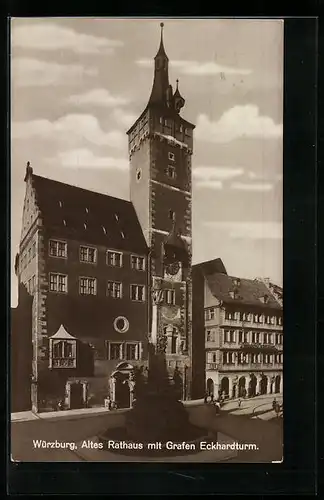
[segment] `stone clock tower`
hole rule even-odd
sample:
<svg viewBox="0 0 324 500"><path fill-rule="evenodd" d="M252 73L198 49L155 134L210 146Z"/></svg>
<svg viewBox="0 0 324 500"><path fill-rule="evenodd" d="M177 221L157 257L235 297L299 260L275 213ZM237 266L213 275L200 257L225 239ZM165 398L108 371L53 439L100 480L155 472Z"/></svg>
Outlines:
<svg viewBox="0 0 324 500"><path fill-rule="evenodd" d="M148 329L150 340L158 352L164 352L169 373L178 385L182 399L191 399L192 361L192 285L191 272L192 240L191 209L192 205L191 166L194 125L180 116L180 112L186 103L178 88L178 79L175 92L169 82L168 65L169 61L164 48L162 22L160 46L154 60L154 76L152 89L148 104L140 116L128 131L130 167L130 197L134 206L150 251L149 268L149 278L150 288L147 295L150 312Z"/></svg>

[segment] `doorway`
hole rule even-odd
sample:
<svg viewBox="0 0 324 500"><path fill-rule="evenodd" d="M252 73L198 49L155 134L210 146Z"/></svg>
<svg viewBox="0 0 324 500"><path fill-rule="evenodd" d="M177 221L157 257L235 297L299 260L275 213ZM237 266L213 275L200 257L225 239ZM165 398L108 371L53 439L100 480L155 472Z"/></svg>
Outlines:
<svg viewBox="0 0 324 500"><path fill-rule="evenodd" d="M83 384L79 383L72 383L70 387L70 409L77 409L82 408L84 407L83 392Z"/></svg>

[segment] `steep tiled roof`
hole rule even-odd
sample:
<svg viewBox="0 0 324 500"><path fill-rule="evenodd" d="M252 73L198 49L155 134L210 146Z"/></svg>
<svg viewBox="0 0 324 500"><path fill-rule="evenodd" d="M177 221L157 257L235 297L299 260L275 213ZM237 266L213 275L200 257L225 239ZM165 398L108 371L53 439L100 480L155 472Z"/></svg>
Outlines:
<svg viewBox="0 0 324 500"><path fill-rule="evenodd" d="M206 276L209 288L213 295L224 302L229 303L243 304L257 306L266 308L281 309L280 305L271 294L265 284L257 280L242 279L229 276L225 274L217 273ZM235 290L237 291L237 298L233 298L230 293ZM266 303L262 302L265 295L268 299Z"/></svg>
<svg viewBox="0 0 324 500"><path fill-rule="evenodd" d="M42 214L43 222L46 228L59 228L62 236L78 239L89 243L107 246L118 249L144 253L148 249L134 208L131 202L74 186L36 175L32 175L32 182L36 192L36 198L38 206Z"/></svg>

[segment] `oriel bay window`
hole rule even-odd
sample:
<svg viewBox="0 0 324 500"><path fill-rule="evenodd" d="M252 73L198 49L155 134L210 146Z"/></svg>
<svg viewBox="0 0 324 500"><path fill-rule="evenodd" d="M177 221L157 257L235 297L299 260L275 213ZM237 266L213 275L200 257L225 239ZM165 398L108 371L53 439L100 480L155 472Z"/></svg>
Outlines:
<svg viewBox="0 0 324 500"><path fill-rule="evenodd" d="M49 276L49 288L51 292L66 293L67 293L67 289L68 279L67 275L56 273L50 273Z"/></svg>
<svg viewBox="0 0 324 500"><path fill-rule="evenodd" d="M108 281L107 286L107 295L108 297L117 298L121 298L122 296L122 283L118 282L116 282Z"/></svg>
<svg viewBox="0 0 324 500"><path fill-rule="evenodd" d="M81 262L92 263L96 263L97 261L97 249L95 248L84 246L80 246L80 260Z"/></svg>
<svg viewBox="0 0 324 500"><path fill-rule="evenodd" d="M97 282L96 278L86 277L80 277L79 280L79 289L80 295L96 295L97 291Z"/></svg>
<svg viewBox="0 0 324 500"><path fill-rule="evenodd" d="M67 243L63 241L51 239L49 242L49 255L53 257L67 258Z"/></svg>
<svg viewBox="0 0 324 500"><path fill-rule="evenodd" d="M68 340L50 339L50 349L49 364L50 368L76 368L76 340Z"/></svg>

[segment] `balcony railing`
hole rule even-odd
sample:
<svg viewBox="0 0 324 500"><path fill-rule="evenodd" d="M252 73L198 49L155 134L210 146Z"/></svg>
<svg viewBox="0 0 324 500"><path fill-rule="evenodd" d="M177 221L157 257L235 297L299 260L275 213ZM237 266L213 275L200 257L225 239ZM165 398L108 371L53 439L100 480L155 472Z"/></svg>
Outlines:
<svg viewBox="0 0 324 500"><path fill-rule="evenodd" d="M240 345L240 349L244 351L250 351L248 352L259 351L272 353L278 351L276 345L272 344L251 343L241 343Z"/></svg>
<svg viewBox="0 0 324 500"><path fill-rule="evenodd" d="M76 358L68 357L70 358L53 358L52 361L52 367L55 368L75 368L76 366Z"/></svg>
<svg viewBox="0 0 324 500"><path fill-rule="evenodd" d="M240 327L248 329L252 329L273 330L278 330L282 331L283 329L283 325L280 325L276 324L276 325L265 323L260 323L252 321L245 321L233 319L222 319L221 321L221 325L224 326L229 326L234 328L236 327Z"/></svg>
<svg viewBox="0 0 324 500"><path fill-rule="evenodd" d="M217 369L220 371L247 371L252 372L256 371L261 372L261 371L282 370L284 365L276 363L269 364L263 363L245 363L225 364L219 363Z"/></svg>

